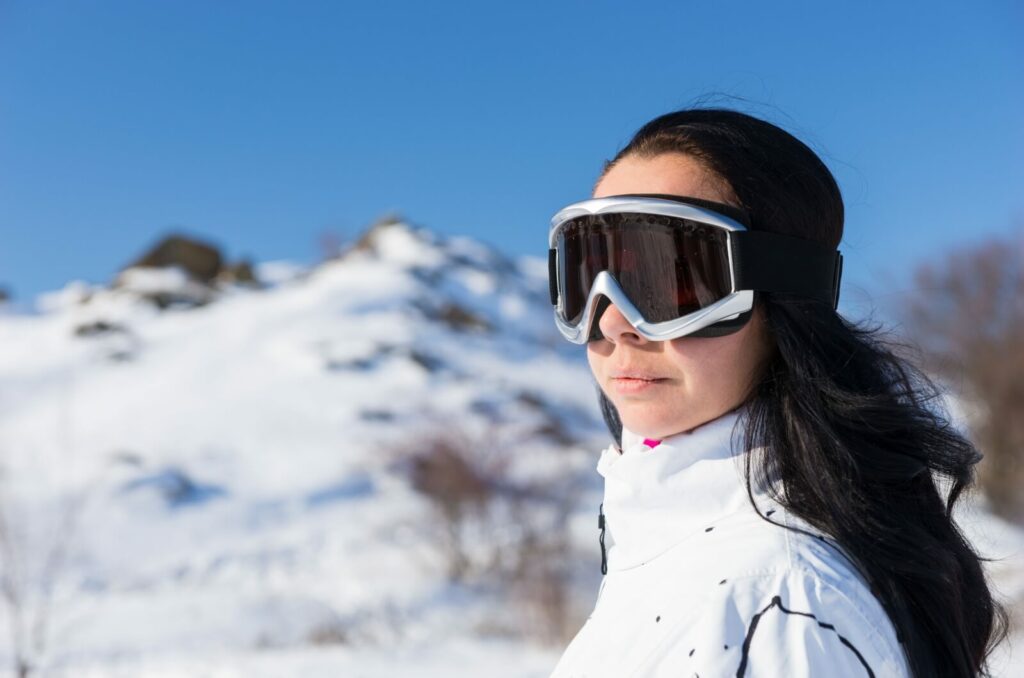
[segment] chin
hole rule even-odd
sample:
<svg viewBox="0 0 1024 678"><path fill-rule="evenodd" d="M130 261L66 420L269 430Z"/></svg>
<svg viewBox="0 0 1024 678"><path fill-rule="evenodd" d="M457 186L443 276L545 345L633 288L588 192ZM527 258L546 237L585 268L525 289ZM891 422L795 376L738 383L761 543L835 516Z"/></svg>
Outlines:
<svg viewBox="0 0 1024 678"><path fill-rule="evenodd" d="M665 422L663 418L656 419L649 416L622 417L623 424L625 428L634 433L647 438L659 440L683 429L679 427Z"/></svg>
<svg viewBox="0 0 1024 678"><path fill-rule="evenodd" d="M691 430L709 420L698 417L683 417L666 415L656 416L649 412L645 413L633 413L635 416L624 416L621 409L619 410L621 419L625 428L638 435L655 440L660 440L676 434Z"/></svg>

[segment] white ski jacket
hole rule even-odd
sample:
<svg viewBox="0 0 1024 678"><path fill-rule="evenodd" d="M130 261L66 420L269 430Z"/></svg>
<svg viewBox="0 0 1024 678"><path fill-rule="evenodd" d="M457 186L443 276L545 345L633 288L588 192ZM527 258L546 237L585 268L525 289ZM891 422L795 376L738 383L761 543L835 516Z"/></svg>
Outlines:
<svg viewBox="0 0 1024 678"><path fill-rule="evenodd" d="M763 521L751 506L743 478L743 456L739 409L697 428L654 444L624 429L621 455L613 444L603 451L596 470L605 478L604 519L607 572L600 585L596 606L555 667L552 678L710 678L729 676L802 678L903 677L910 674L892 623L865 581L829 537L772 502L762 488L753 488L758 507L774 521L811 531L812 537Z"/></svg>

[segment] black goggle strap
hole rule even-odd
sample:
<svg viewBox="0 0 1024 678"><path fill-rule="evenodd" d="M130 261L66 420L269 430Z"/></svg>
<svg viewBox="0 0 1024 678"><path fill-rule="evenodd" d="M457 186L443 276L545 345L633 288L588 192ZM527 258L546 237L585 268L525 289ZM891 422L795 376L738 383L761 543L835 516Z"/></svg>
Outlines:
<svg viewBox="0 0 1024 678"><path fill-rule="evenodd" d="M745 289L796 295L820 300L831 304L834 310L838 305L843 260L840 251L827 249L816 243L802 239L773 233L756 231L743 231L730 233L737 291ZM549 249L549 292L552 305L558 305L557 275L557 249Z"/></svg>
<svg viewBox="0 0 1024 678"><path fill-rule="evenodd" d="M549 259L548 263L549 273L549 288L551 303L553 306L557 305L558 299L557 274L557 249L551 248L553 249L549 249Z"/></svg>
<svg viewBox="0 0 1024 678"><path fill-rule="evenodd" d="M842 254L837 250L832 250L812 241L780 234L760 231L743 231L730 234L737 290L745 289L801 296L819 300L828 303L835 309L838 305L842 268Z"/></svg>

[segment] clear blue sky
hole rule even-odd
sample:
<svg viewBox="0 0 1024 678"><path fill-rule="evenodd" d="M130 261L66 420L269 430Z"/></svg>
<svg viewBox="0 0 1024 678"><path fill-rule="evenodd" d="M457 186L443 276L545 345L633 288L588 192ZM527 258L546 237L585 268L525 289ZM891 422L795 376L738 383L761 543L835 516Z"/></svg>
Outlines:
<svg viewBox="0 0 1024 678"><path fill-rule="evenodd" d="M215 241L233 258L317 260L320 234L333 231L348 239L385 211L398 210L411 221L444 233L472 235L512 253L544 255L548 217L562 205L587 196L600 165L649 118L711 94L784 126L815 148L837 175L847 202L845 301L885 300L907 283L900 270L987 235L1010 233L1024 218L1024 13L1016 0L982 2L512 2L107 2L0 0L0 280L21 304L74 278L103 283L171 227Z"/></svg>

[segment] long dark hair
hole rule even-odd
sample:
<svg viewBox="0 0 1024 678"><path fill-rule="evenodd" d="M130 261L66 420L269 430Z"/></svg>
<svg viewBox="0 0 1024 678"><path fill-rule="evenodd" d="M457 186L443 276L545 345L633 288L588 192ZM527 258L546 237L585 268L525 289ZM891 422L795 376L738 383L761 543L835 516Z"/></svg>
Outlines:
<svg viewBox="0 0 1024 678"><path fill-rule="evenodd" d="M951 426L937 386L905 356L904 346L885 335L880 326L858 326L841 317L829 303L761 292L756 297L776 348L745 403L746 488L753 504L752 482L769 485L773 498L799 517L832 537L862 572L891 618L915 676L984 676L990 651L1007 635L1007 614L990 593L980 558L952 519L953 505L974 480L974 465L981 456L971 442ZM753 229L788 234L838 247L843 231L844 207L838 184L821 159L799 139L773 124L741 112L719 108L696 108L665 114L644 125L604 169L605 173L624 156L652 157L669 151L688 154L727 182L750 217ZM620 442L622 425L612 403L601 393L601 408L613 437Z"/></svg>

